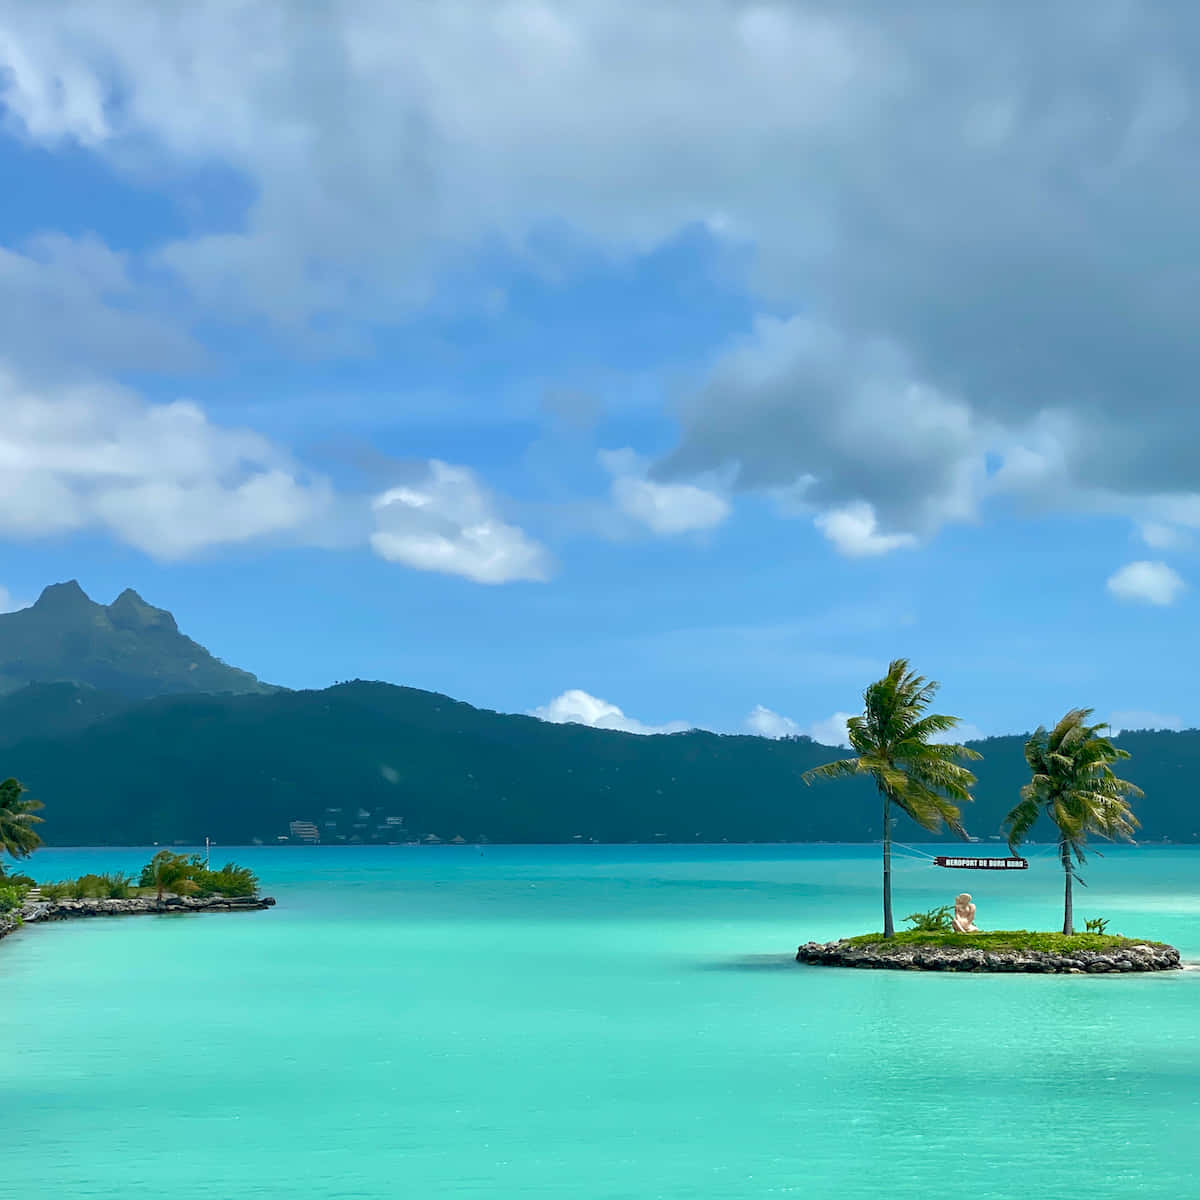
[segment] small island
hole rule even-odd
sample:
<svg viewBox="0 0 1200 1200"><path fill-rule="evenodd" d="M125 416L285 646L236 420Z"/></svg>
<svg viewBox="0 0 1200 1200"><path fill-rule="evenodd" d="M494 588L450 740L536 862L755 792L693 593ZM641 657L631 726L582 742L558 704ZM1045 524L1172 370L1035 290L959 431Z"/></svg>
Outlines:
<svg viewBox="0 0 1200 1200"><path fill-rule="evenodd" d="M160 849L144 867L138 877L119 872L85 874L77 878L38 884L31 875L0 873L0 939L25 925L90 917L263 910L275 906L275 899L260 895L258 879L249 869L230 862L215 870L199 855L184 855Z"/></svg>
<svg viewBox="0 0 1200 1200"><path fill-rule="evenodd" d="M994 931L966 933L910 930L885 938L878 932L827 943L807 942L798 948L795 961L808 964L869 969L1060 974L1100 974L1176 970L1181 968L1180 953L1174 946L1101 933L1072 934L1023 931Z"/></svg>
<svg viewBox="0 0 1200 1200"><path fill-rule="evenodd" d="M1132 841L1139 822L1129 803L1142 789L1116 775L1112 765L1131 756L1106 737L1107 723L1091 723L1091 708L1071 708L1051 729L1041 725L1025 742L1025 756L1031 775L1003 822L1009 856L928 856L937 867L1009 873L1029 866L1017 852L1040 819L1054 826L1063 874L1063 924L1061 933L978 929L972 894L960 891L953 903L907 916L912 929L895 932L891 890L892 812L897 809L930 833L948 829L966 839L959 804L971 801L976 778L962 763L982 757L978 751L945 739L959 723L958 717L927 712L939 685L910 669L907 659L895 659L884 677L865 689L863 714L847 720L847 738L856 755L824 764L805 773L805 782L865 775L873 779L882 801L883 931L824 943L809 942L799 946L795 960L805 964L899 970L1100 974L1173 970L1181 968L1180 951L1168 944L1107 933L1108 920L1097 916L1085 921L1086 933L1076 933L1073 884L1079 881L1089 835Z"/></svg>

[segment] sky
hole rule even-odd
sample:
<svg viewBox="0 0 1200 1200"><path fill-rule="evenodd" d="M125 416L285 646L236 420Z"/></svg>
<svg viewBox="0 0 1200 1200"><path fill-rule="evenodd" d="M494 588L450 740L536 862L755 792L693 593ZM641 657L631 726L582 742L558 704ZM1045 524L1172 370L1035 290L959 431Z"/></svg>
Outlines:
<svg viewBox="0 0 1200 1200"><path fill-rule="evenodd" d="M436 690L490 708L645 732L686 727L839 740L865 686L900 655L943 684L940 701L970 736L1022 732L1085 705L1118 728L1200 724L1192 678L1200 504L1200 341L1193 330L1200 299L1200 8L1125 0L961 6L931 0L759 3L730 0L386 0L0 3L0 609L28 605L46 584L73 578L104 604L132 586L220 657L291 688L365 677Z"/></svg>

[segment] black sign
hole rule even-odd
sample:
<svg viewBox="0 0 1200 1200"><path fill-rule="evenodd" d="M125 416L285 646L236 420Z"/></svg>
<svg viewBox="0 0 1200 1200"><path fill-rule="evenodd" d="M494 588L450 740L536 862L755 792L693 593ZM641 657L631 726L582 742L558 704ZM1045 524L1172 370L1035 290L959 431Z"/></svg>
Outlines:
<svg viewBox="0 0 1200 1200"><path fill-rule="evenodd" d="M934 865L941 867L963 869L986 869L999 870L1028 869L1028 859L1017 857L965 857L935 856Z"/></svg>

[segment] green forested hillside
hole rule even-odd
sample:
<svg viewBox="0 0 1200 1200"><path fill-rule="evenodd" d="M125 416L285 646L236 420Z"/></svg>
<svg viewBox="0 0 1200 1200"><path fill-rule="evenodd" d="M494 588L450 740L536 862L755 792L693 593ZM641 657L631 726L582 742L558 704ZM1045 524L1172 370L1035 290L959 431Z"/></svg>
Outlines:
<svg viewBox="0 0 1200 1200"><path fill-rule="evenodd" d="M55 738L75 733L125 711L137 703L121 695L68 683L36 683L0 696L0 749L28 738Z"/></svg>
<svg viewBox="0 0 1200 1200"><path fill-rule="evenodd" d="M11 692L31 683L73 682L136 699L175 693L267 692L275 690L248 672L225 664L179 630L172 614L147 604L133 589L127 589L110 605L95 604L75 581L47 586L35 604L19 611L0 614L0 693Z"/></svg>
<svg viewBox="0 0 1200 1200"><path fill-rule="evenodd" d="M803 786L801 772L842 752L800 738L781 741L697 732L645 737L484 711L436 694L383 684L355 682L315 692L164 697L103 713L99 697L31 689L0 702L0 727L27 732L35 723L23 708L36 705L42 729L60 731L50 737L0 737L0 775L16 774L46 804L43 834L48 844L195 842L207 835L222 843L276 840L294 819L318 824L324 840L400 840L412 836L534 842L595 838L600 841L874 840L880 834L878 805L867 783ZM1146 838L1194 841L1200 826L1191 799L1192 768L1200 767L1200 732L1128 734L1119 740L1135 754L1125 773L1148 792L1138 807ZM984 838L995 833L1025 776L1020 736L983 741L976 802L965 814L969 831ZM92 705L97 719L83 728L69 719L77 701ZM904 842L924 835L902 825L896 835Z"/></svg>

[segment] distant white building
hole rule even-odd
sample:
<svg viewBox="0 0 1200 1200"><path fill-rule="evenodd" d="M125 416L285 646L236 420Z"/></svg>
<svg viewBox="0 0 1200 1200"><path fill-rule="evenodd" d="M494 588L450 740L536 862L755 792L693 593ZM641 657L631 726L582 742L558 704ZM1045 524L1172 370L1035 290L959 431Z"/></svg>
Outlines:
<svg viewBox="0 0 1200 1200"><path fill-rule="evenodd" d="M293 820L289 824L289 832L291 839L312 844L320 843L320 834L318 828L312 821Z"/></svg>

